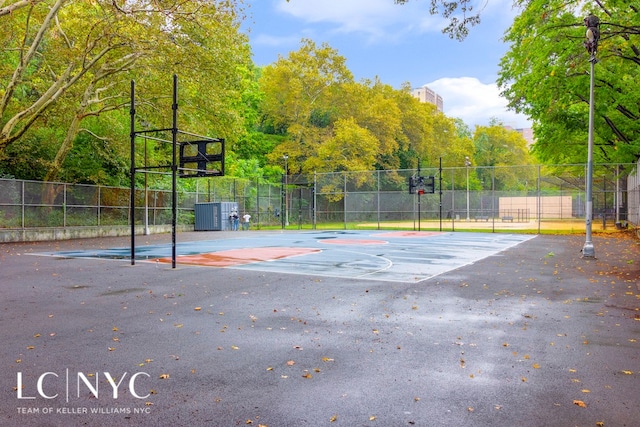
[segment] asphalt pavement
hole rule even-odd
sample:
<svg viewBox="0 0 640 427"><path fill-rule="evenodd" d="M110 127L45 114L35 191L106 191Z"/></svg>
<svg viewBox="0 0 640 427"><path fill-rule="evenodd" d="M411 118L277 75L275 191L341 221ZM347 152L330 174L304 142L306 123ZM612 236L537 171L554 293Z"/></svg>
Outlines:
<svg viewBox="0 0 640 427"><path fill-rule="evenodd" d="M0 355L3 368L0 377L0 426L271 426L638 426L640 418L640 273L639 242L628 235L594 235L595 260L580 258L584 236L536 236L484 257L416 281L321 275L300 267L294 272L253 268L224 268L144 262L132 266L126 259L59 257L35 255L72 251L101 251L128 246L126 237L0 245ZM275 240L277 233L254 231L242 233L180 233L179 241L251 238ZM139 246L166 244L168 235L138 237Z"/></svg>

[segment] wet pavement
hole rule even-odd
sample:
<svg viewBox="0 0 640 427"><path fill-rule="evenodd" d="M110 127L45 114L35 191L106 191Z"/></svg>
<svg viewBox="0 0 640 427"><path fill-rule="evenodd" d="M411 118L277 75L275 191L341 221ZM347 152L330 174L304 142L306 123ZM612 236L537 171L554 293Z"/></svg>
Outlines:
<svg viewBox="0 0 640 427"><path fill-rule="evenodd" d="M180 426L324 426L635 426L640 418L640 310L640 263L638 242L628 237L594 236L597 260L580 259L584 236L536 236L471 233L436 233L428 236L323 232L249 232L241 233L181 233L177 269L166 263L168 235L138 237L140 260L133 267L126 258L128 239L117 238L0 245L1 290L0 321L1 329L0 424L9 426L106 425ZM232 262L222 269L199 260L187 265L187 257L238 260L243 249L267 248L267 255L251 253L251 262ZM281 248L308 249L309 253L283 253Z"/></svg>

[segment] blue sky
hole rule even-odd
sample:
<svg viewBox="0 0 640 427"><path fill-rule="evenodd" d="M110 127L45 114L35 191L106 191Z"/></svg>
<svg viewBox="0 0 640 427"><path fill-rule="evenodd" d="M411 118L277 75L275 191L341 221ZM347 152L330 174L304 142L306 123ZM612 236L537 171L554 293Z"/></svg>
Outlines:
<svg viewBox="0 0 640 427"><path fill-rule="evenodd" d="M451 117L461 117L472 129L476 125L486 125L493 116L505 124L518 128L531 126L526 117L507 110L505 100L499 97L499 91L495 84L501 58L508 48L500 39L517 14L512 7L512 0L480 0L479 4L484 6L480 25L472 28L468 37L462 42L450 38L440 31L446 25L442 17L428 14L429 0L413 0L404 5L396 5L393 0L292 0L288 3L284 0L246 0L248 15L243 27L248 33L256 65L265 65L275 62L279 55L285 57L291 52L299 49L301 39L310 38L317 44L327 43L347 59L347 65L357 80L379 78L382 82L398 88L407 81L413 88L427 85L444 97L444 113Z"/></svg>

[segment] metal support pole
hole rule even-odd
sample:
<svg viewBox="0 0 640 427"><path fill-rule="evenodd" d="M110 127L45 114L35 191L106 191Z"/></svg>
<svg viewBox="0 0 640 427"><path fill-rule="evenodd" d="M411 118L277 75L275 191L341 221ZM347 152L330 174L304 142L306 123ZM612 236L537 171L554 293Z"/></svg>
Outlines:
<svg viewBox="0 0 640 427"><path fill-rule="evenodd" d="M173 79L173 101L172 108L173 112L172 129L172 168L171 166L172 174L172 268L176 268L176 237L177 215L177 142L178 144L177 137L178 132L177 125L177 113L178 109L177 96L177 75L174 74Z"/></svg>
<svg viewBox="0 0 640 427"><path fill-rule="evenodd" d="M317 174L314 170L314 174L313 195L313 229L315 230L317 226Z"/></svg>
<svg viewBox="0 0 640 427"><path fill-rule="evenodd" d="M466 221L469 222L470 220L470 210L469 189L469 166L471 166L471 162L468 156L465 157L466 177L466 212L467 210Z"/></svg>
<svg viewBox="0 0 640 427"><path fill-rule="evenodd" d="M145 169L144 180L144 201L145 205L144 210L144 234L149 236L150 232L149 225L148 192L148 172L146 171L147 167L147 141L145 137L144 144L144 165Z"/></svg>
<svg viewBox="0 0 640 427"><path fill-rule="evenodd" d="M585 217L586 233L586 237L582 252L582 258L595 258L595 250L592 239L593 207L593 153L594 137L593 133L594 121L594 71L596 59L594 50L591 56L590 61L590 85L588 131L588 152L587 171L586 194L586 213Z"/></svg>
<svg viewBox="0 0 640 427"><path fill-rule="evenodd" d="M135 83L132 79L131 83L130 114L130 214L129 212L130 220L131 247L130 252L131 265L135 265L135 173L136 169L135 164L135 140L136 136L135 131Z"/></svg>
<svg viewBox="0 0 640 427"><path fill-rule="evenodd" d="M284 205L283 220L284 220L283 224L283 228L289 225L288 210L288 187L287 189L288 183L288 155L283 155L285 167L284 180Z"/></svg>
<svg viewBox="0 0 640 427"><path fill-rule="evenodd" d="M439 230L441 233L442 229L442 207L443 209L442 202L443 195L442 188L442 157L440 157L439 160Z"/></svg>

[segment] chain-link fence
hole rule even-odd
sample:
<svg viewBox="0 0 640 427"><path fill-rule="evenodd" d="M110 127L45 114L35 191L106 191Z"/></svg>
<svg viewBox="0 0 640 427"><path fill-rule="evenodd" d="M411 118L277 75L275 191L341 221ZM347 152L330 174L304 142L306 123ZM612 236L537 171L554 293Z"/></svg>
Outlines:
<svg viewBox="0 0 640 427"><path fill-rule="evenodd" d="M322 173L286 176L277 182L267 182L262 179L245 179L222 177L197 179L193 191L178 191L177 210L177 223L188 226L194 223L195 204L210 202L236 202L241 216L246 212L252 216L252 228L285 227L302 229L323 228L389 228L457 230L465 229L516 230L539 232L546 230L585 230L585 207L586 165L545 166L424 168L420 171L408 170ZM130 190L126 188L0 179L0 229L19 229L130 226ZM638 224L640 197L640 182L635 172L636 164L599 164L594 166L593 183L593 229L625 227L627 223ZM135 196L135 224L153 226L172 224L172 194L171 190L137 189ZM419 186L410 194L410 177L434 177L435 189Z"/></svg>
<svg viewBox="0 0 640 427"><path fill-rule="evenodd" d="M318 223L328 222L365 225L382 228L412 225L416 227L451 229L462 228L520 229L540 232L544 229L566 229L579 230L581 223L584 230L586 171L585 165L565 165L561 166L466 167L440 169L432 168L423 169L419 174L424 177L434 176L435 193L409 194L409 177L418 175L416 170L346 173L316 174L313 187L316 191L313 202L300 191L302 201L296 201L294 189L291 212L296 215L296 203L302 207L309 206L309 212L305 212L302 222L312 214L315 205L315 218ZM628 177L635 169L634 164L602 165L594 167L593 188L593 211L594 227L606 228L615 226L622 227L630 220L637 223L637 206L629 206L630 201L637 204L637 198L629 196ZM638 192L637 186L630 191Z"/></svg>

